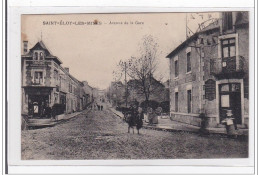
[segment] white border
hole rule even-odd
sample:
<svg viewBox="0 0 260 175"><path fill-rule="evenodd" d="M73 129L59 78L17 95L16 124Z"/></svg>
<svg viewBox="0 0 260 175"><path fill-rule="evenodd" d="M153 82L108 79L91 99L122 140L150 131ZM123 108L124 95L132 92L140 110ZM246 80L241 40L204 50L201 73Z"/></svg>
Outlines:
<svg viewBox="0 0 260 175"><path fill-rule="evenodd" d="M250 69L250 110L249 114L250 130L249 145L250 143L249 153L250 159L191 159L187 160L183 159L173 160L97 160L91 161L87 160L79 161L78 160L70 161L21 161L20 158L21 141L20 120L20 107L14 109L14 106L20 106L21 80L20 82L21 73L20 69L21 65L20 61L20 29L20 14L44 14L49 13L53 14L58 13L110 13L114 12L118 13L123 12L181 12L190 11L197 12L202 11L246 10L250 11L250 53L254 53L253 41L254 27L254 19L253 8L233 8L231 9L223 8L155 8L150 6L144 7L137 7L133 8L125 7L56 7L13 7L17 5L20 6L28 6L42 5L43 1L31 1L23 0L19 2L12 0L9 2L8 15L8 64L8 94L7 94L9 103L8 114L9 119L8 122L8 157L9 173L21 173L21 167L24 173L42 172L49 173L57 172L62 173L80 173L85 172L86 169L100 173L106 173L110 171L112 167L104 166L101 168L96 166L80 167L71 166L67 167L55 166L48 166L48 168L40 166L13 166L16 165L175 165L173 171L173 167L167 168L164 166L160 167L156 166L157 170L153 169L156 167L145 167L137 166L125 167L123 171L120 169L124 167L116 167L116 171L119 173L127 173L125 172L138 173L158 173L167 172L163 169L169 169L176 173L185 173L198 172L198 168L203 169L205 173L211 173L215 172L224 173L253 173L254 154L253 150L254 142L253 123L254 117L254 89L253 83L254 79L254 69ZM229 7L231 3L233 7L253 7L253 2L249 0L237 1L228 1ZM179 167L176 165L204 165L209 167L186 167L188 168ZM210 2L202 1L206 7L216 6L216 2ZM198 1L192 3L188 1L189 7L197 7L201 5ZM216 171L212 171L211 166L226 166L223 171L218 168L220 167L215 167ZM253 54L250 54L250 66L252 67L254 59ZM227 7L223 0L221 4L217 3L220 6ZM157 7L163 7L167 5L165 4L161 6L157 4ZM187 6L187 2L181 2ZM229 166L234 166L237 168L231 167L226 167ZM61 5L58 2L56 6ZM131 171L127 171L127 169L131 169Z"/></svg>

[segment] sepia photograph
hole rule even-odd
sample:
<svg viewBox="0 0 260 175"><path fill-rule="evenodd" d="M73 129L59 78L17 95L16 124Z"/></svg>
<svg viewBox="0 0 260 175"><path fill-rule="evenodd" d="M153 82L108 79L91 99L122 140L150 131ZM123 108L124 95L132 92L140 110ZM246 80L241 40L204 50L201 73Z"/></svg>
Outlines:
<svg viewBox="0 0 260 175"><path fill-rule="evenodd" d="M200 159L214 159L249 158L249 59L249 11L214 11L202 12L128 13L118 13L96 14L92 13L64 14L21 14L21 99L21 160L115 160Z"/></svg>

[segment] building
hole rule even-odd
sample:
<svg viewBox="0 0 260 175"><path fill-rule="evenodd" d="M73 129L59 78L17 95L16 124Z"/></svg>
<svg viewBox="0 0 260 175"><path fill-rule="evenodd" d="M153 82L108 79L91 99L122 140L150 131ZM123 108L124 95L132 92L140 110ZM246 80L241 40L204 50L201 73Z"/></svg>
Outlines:
<svg viewBox="0 0 260 175"><path fill-rule="evenodd" d="M72 76L69 72L69 68L62 68L62 61L57 57L52 54L42 41L37 42L29 51L28 48L28 41L23 41L22 70L22 113L35 118L42 118L46 117L45 111L48 106L52 108L55 106L59 109L59 113L70 113L82 110L86 108L88 95L84 91L84 84Z"/></svg>
<svg viewBox="0 0 260 175"><path fill-rule="evenodd" d="M87 81L84 81L82 82L84 86L83 85L83 89L86 95L86 101L88 105L90 103L93 102L94 98L93 95L94 97L93 92L94 94L93 89L94 88L90 86Z"/></svg>
<svg viewBox="0 0 260 175"><path fill-rule="evenodd" d="M125 104L125 98L124 100L125 92L125 88L124 84L120 81L114 81L113 83L112 81L108 89L107 90L107 96L109 101L113 107L117 106L121 106Z"/></svg>
<svg viewBox="0 0 260 175"><path fill-rule="evenodd" d="M209 119L209 125L212 127L218 127L221 122L226 116L226 110L231 109L236 123L242 127L248 125L249 97L248 91L249 77L248 73L249 63L249 29L248 12L224 12L220 14L220 19L216 21L190 37L176 48L166 57L170 59L170 111L171 119L193 125L200 125L199 113L205 113Z"/></svg>
<svg viewBox="0 0 260 175"><path fill-rule="evenodd" d="M118 106L125 107L127 102L128 107L132 104L137 101L141 104L141 103L146 101L145 95L143 92L143 87L140 81L138 80L129 80L127 83L127 89L126 87L121 81L117 81L111 82L110 86L109 87L106 91L108 99L112 105L113 106ZM168 90L164 85L164 84L152 77L151 82L149 98L150 101L155 101L159 103L167 101L169 101L169 95ZM127 100L126 98L127 95Z"/></svg>
<svg viewBox="0 0 260 175"><path fill-rule="evenodd" d="M168 91L167 90L164 84L152 77L150 81L149 92L151 93L147 94L149 93L146 94L149 95L149 100L159 102L169 101L169 97L166 96L170 94L166 92ZM142 81L136 80L130 80L127 82L128 88L128 93L129 91L128 100L131 101L137 101L140 103L141 103L147 100L146 99L144 92L143 94L143 89L144 87L141 82Z"/></svg>
<svg viewBox="0 0 260 175"><path fill-rule="evenodd" d="M98 90L98 99L96 99L100 102L105 102L106 96L105 90Z"/></svg>

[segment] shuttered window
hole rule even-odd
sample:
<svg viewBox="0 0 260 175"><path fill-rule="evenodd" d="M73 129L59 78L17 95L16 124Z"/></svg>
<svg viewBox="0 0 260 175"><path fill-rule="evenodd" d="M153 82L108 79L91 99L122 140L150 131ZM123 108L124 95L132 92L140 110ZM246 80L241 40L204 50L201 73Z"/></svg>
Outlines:
<svg viewBox="0 0 260 175"><path fill-rule="evenodd" d="M179 73L179 70L178 61L177 59L174 63L175 69L175 77L178 77Z"/></svg>

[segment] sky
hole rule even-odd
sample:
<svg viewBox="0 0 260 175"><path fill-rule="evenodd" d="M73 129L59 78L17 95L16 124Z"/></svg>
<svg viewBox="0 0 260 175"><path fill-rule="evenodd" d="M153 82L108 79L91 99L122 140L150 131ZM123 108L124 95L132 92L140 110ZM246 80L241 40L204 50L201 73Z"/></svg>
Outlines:
<svg viewBox="0 0 260 175"><path fill-rule="evenodd" d="M186 39L186 21L189 28L194 32L197 30L198 26L201 22L214 17L218 18L218 13L204 13L202 16L202 13L142 13L138 14L75 14L53 15L22 15L21 24L22 40L27 40L29 49L34 46L38 41L42 40L48 49L63 62L62 67L69 67L71 74L80 81L87 81L91 86L103 89L107 88L113 79L113 70L116 70L117 63L121 60L126 60L133 56L138 56L138 48L142 42L142 38L146 35L150 35L158 42L158 58L159 65L155 76L163 77L163 81L169 80L169 59L165 57ZM95 21L99 25L89 25ZM77 24L85 24L83 25L75 25Z"/></svg>

